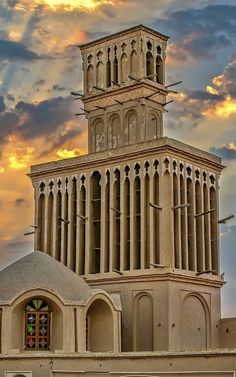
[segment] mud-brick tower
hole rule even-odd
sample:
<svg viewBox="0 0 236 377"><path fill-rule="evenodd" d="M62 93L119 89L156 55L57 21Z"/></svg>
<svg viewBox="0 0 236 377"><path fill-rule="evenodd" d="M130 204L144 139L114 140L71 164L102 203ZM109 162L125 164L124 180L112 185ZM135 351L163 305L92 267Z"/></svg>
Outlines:
<svg viewBox="0 0 236 377"><path fill-rule="evenodd" d="M88 155L71 159L33 166L31 172L31 177L35 191L35 221L37 228L34 248L46 252L82 276L91 285L120 295L122 306L122 351L183 350L219 348L220 290L223 284L219 271L218 207L218 182L222 167L220 159L204 151L163 136L163 118L168 90L165 83L165 51L168 37L141 25L80 46L83 60L84 82L84 94L83 98L85 113L88 120Z"/></svg>

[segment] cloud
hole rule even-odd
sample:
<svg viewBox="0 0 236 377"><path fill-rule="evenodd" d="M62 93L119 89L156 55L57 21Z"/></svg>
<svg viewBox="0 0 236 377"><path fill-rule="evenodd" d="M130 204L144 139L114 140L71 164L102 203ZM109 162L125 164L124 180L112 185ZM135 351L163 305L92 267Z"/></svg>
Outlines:
<svg viewBox="0 0 236 377"><path fill-rule="evenodd" d="M171 36L174 43L170 45L169 52L170 57L178 61L184 61L190 58L199 59L197 58L206 59L214 57L224 48L230 46L234 46L236 35L236 6L224 4L226 5L212 5L199 9L191 8L170 13L161 19L157 20L154 24L159 30Z"/></svg>
<svg viewBox="0 0 236 377"><path fill-rule="evenodd" d="M43 86L44 85L46 81L43 79L39 79L41 80L36 81L34 84L35 87L39 86Z"/></svg>
<svg viewBox="0 0 236 377"><path fill-rule="evenodd" d="M230 145L224 145L218 148L214 147L210 148L210 152L219 156L226 160L232 160L236 159L236 145L233 143L228 144Z"/></svg>
<svg viewBox="0 0 236 377"><path fill-rule="evenodd" d="M0 96L0 113L2 113L6 110L6 106L4 101L4 97Z"/></svg>
<svg viewBox="0 0 236 377"><path fill-rule="evenodd" d="M20 60L29 61L33 61L39 59L39 56L34 52L26 48L22 43L1 39L0 42L0 60L8 59L9 60L13 60L15 61L16 59Z"/></svg>

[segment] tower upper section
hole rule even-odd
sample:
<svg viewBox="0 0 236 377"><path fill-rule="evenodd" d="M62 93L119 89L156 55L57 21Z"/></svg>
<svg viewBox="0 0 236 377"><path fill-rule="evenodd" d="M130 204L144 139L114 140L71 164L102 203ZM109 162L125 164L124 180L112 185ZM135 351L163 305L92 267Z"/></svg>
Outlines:
<svg viewBox="0 0 236 377"><path fill-rule="evenodd" d="M164 107L166 100L167 91L165 85L165 54L168 37L141 25L126 30L80 46L83 61L84 83L84 95L83 100L89 128L89 152L98 152L162 137Z"/></svg>

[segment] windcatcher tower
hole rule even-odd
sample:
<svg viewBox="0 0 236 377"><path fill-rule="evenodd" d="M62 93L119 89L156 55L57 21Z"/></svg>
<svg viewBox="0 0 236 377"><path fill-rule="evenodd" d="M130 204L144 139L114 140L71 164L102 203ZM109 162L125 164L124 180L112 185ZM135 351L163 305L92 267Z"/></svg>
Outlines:
<svg viewBox="0 0 236 377"><path fill-rule="evenodd" d="M82 98L88 123L89 154L81 157L34 166L30 174L35 191L35 221L36 227L35 248L46 252L84 277L89 284L120 295L122 303L122 350L127 351L176 350L217 348L219 344L218 324L220 319L220 288L223 284L219 271L218 202L219 177L222 169L221 160L211 154L163 136L163 116L168 88L165 84L165 56L167 37L144 26L138 26L81 46L84 76L84 94Z"/></svg>
<svg viewBox="0 0 236 377"><path fill-rule="evenodd" d="M163 114L167 91L165 87L165 52L168 37L143 26L138 26L117 34L80 46L83 60L84 82L85 95L83 99L88 120L89 138L89 153L98 152L156 139L163 136Z"/></svg>

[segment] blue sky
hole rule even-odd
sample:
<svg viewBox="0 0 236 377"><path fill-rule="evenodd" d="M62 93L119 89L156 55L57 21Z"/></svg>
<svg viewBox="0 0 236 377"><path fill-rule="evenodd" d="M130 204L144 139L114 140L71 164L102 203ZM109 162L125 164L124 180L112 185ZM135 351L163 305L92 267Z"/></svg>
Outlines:
<svg viewBox="0 0 236 377"><path fill-rule="evenodd" d="M167 58L167 83L183 79L183 83L179 88L180 94L169 107L169 112L165 117L165 135L169 136L214 153L222 157L227 168L223 172L221 182L221 216L236 214L236 26L236 1L166 0L127 0L2 0L0 7L0 208L0 260L1 266L32 250L32 241L22 235L33 221L33 193L29 180L25 175L29 170L30 165L38 162L78 155L86 151L87 130L85 121L74 117L78 105L69 94L71 90L82 89L81 60L77 45L87 41L140 23L144 24L170 36ZM223 315L231 316L236 314L236 304L234 299L236 290L236 220L221 228L221 251L222 269L228 282L223 289Z"/></svg>

